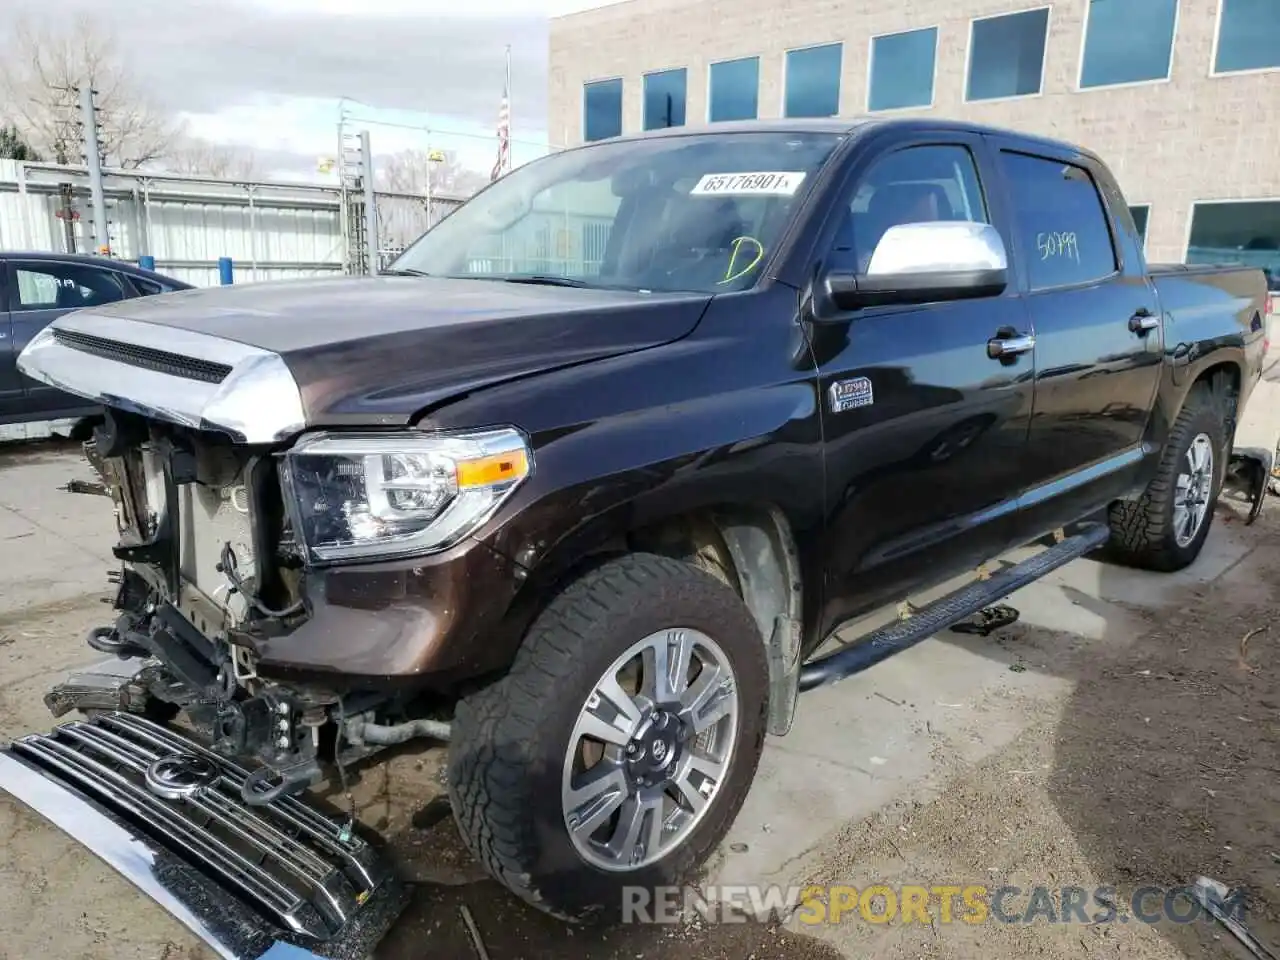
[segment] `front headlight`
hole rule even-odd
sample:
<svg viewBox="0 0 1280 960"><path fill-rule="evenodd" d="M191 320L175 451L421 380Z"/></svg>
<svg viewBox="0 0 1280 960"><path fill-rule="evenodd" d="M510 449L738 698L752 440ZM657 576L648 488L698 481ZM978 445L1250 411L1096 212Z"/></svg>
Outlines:
<svg viewBox="0 0 1280 960"><path fill-rule="evenodd" d="M282 457L282 480L293 524L312 561L323 562L352 559L383 559L443 549L457 542L484 521L532 471L532 455L522 434L512 428L449 434L318 435L304 439Z"/></svg>

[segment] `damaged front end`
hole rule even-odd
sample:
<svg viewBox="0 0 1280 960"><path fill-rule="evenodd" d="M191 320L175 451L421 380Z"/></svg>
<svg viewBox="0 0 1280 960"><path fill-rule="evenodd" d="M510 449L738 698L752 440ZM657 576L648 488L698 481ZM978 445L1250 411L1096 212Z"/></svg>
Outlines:
<svg viewBox="0 0 1280 960"><path fill-rule="evenodd" d="M231 370L55 327L34 344L48 358L23 368L47 381L77 387L59 372L73 362L131 364L127 372L146 404L94 390L107 412L79 439L101 482L71 488L113 508L120 539L112 549L121 567L112 573L114 620L90 631L85 642L107 659L74 673L44 698L54 717L83 714L47 735L23 736L0 751L0 787L67 832L124 874L224 957L365 957L384 935L407 902L407 891L356 827L354 811L330 816L304 790L322 779L322 761L350 762L340 751L344 725L366 719L382 699L306 682L286 683L258 676L259 645L294 630L310 616L303 598L303 558L294 545L280 482L278 449L284 428L261 435L238 427L233 415L218 421L181 414L179 403L161 404L156 377L185 378L181 404L241 410L229 386ZM200 395L205 386L229 389L221 400ZM273 408L292 425L298 417L286 403ZM250 374L261 375L263 358L254 356ZM168 724L185 713L184 729Z"/></svg>
<svg viewBox="0 0 1280 960"><path fill-rule="evenodd" d="M261 680L256 673L256 643L291 629L308 616L300 597L301 558L291 550L274 457L215 435L153 422L111 409L84 448L113 502L121 540L113 549L123 566L115 578L115 623L91 630L86 640L92 648L138 665L126 682L95 690L80 677L52 691L47 701L56 715L74 709L102 709L105 705L166 719L181 708L217 754L235 758L256 758L258 767L243 784L243 802L257 806L298 792L320 779L320 733L341 701L338 694L308 686L286 686Z"/></svg>

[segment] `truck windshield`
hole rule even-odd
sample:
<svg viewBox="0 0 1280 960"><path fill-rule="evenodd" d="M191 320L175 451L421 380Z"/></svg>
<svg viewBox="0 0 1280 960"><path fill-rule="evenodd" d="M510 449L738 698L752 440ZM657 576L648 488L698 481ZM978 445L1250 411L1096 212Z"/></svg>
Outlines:
<svg viewBox="0 0 1280 960"><path fill-rule="evenodd" d="M390 271L436 276L635 290L721 292L743 289L756 283L792 216L843 135L836 133L749 132L685 135L600 143L550 156L520 167L490 186L422 236L391 265Z"/></svg>

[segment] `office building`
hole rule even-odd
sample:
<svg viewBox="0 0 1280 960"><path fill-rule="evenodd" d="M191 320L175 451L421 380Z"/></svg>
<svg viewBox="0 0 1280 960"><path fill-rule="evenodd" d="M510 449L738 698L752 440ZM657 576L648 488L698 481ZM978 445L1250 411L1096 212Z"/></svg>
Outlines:
<svg viewBox="0 0 1280 960"><path fill-rule="evenodd" d="M552 18L549 97L551 139L570 144L660 127L710 124L731 119L827 116L942 116L1023 130L1083 144L1099 153L1117 174L1146 238L1148 256L1158 260L1241 260L1268 268L1280 284L1280 0L1057 0L1039 4L1014 0L808 0L787 4L765 0L576 0L579 11Z"/></svg>

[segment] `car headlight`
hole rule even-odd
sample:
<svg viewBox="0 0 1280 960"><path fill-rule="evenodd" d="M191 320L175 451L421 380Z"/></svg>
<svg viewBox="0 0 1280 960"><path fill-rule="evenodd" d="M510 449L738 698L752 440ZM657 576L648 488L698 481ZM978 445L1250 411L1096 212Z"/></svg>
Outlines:
<svg viewBox="0 0 1280 960"><path fill-rule="evenodd" d="M532 471L532 455L522 434L510 428L465 433L356 435L321 434L306 438L282 456L282 481L292 521L311 561L320 563L353 559L383 559L445 549L482 524Z"/></svg>

